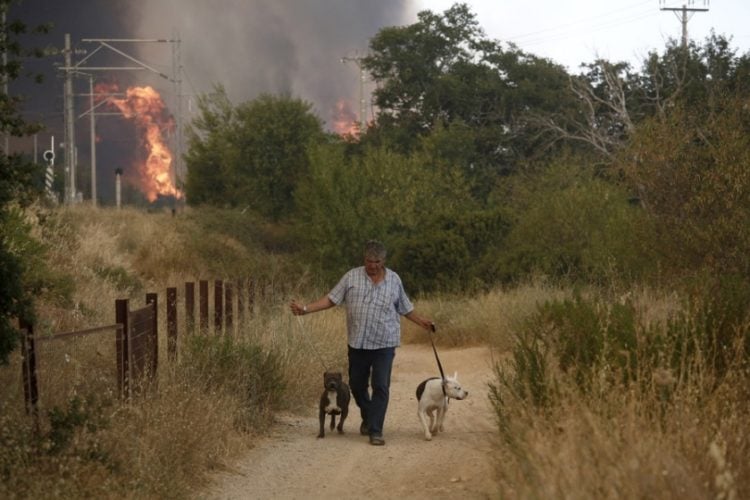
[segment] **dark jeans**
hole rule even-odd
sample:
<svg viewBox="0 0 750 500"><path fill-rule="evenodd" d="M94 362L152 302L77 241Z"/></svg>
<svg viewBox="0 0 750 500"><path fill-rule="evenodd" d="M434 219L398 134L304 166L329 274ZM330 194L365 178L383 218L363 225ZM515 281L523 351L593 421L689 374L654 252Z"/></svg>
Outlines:
<svg viewBox="0 0 750 500"><path fill-rule="evenodd" d="M392 366L395 355L395 347L372 350L356 349L348 347L349 371L349 382L353 396L360 409L362 419L368 424L370 435L382 436L384 421L389 399L389 391ZM372 385L372 392L368 391L368 385Z"/></svg>

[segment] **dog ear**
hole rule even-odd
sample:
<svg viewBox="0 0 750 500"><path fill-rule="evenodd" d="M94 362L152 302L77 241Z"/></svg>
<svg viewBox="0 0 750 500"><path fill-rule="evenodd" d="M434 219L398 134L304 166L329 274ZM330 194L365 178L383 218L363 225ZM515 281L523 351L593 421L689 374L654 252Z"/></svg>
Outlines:
<svg viewBox="0 0 750 500"><path fill-rule="evenodd" d="M454 371L453 379L456 380L457 380L457 371Z"/></svg>

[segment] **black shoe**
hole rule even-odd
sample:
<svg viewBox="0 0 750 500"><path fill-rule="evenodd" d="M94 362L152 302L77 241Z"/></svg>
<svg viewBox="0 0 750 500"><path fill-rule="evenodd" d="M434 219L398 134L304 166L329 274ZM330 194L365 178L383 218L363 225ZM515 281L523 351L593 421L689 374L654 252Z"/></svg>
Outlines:
<svg viewBox="0 0 750 500"><path fill-rule="evenodd" d="M369 429L368 424L364 421L363 420L360 426L360 434L363 435L369 435Z"/></svg>
<svg viewBox="0 0 750 500"><path fill-rule="evenodd" d="M385 445L385 442L382 436L371 435L369 440L371 445L380 446Z"/></svg>

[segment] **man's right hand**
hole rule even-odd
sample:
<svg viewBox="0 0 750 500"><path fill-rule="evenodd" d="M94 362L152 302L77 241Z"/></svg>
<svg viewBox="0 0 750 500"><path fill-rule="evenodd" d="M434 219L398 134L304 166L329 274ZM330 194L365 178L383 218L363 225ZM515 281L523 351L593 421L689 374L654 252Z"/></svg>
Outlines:
<svg viewBox="0 0 750 500"><path fill-rule="evenodd" d="M290 308L292 313L297 316L306 314L305 306L301 304L297 301L296 300L292 300L290 304Z"/></svg>

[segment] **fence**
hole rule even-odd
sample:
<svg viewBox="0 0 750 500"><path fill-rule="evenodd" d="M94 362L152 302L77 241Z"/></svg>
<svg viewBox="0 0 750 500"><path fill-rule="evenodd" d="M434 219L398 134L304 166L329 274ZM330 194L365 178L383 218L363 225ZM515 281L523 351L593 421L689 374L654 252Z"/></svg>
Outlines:
<svg viewBox="0 0 750 500"><path fill-rule="evenodd" d="M22 323L20 328L26 332L22 346L23 362L22 366L24 390L27 412L37 414L40 407L51 407L80 392L118 395L124 398L130 397L142 384L157 376L160 356L159 343L159 302L157 293L147 293L145 307L131 311L129 299L116 299L115 304L115 323L90 329L47 335L35 335L33 325ZM234 335L237 328L258 313L258 295L267 296L269 287L261 287L252 279L241 279L233 281L214 280L212 295L208 280L199 280L196 300L196 282L186 282L184 288L184 332L211 334L209 308L211 295L213 296L213 333L217 335ZM165 316L166 322L166 360L175 361L178 355L178 288L166 288ZM40 385L44 394L40 402Z"/></svg>

